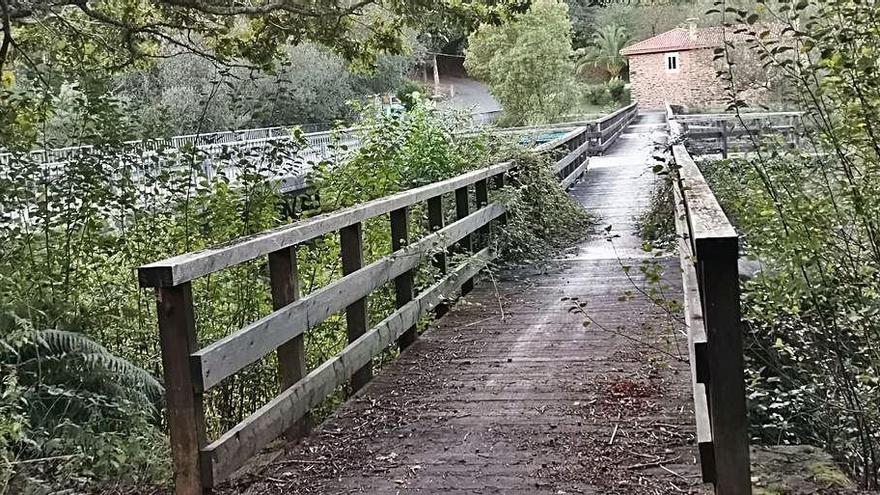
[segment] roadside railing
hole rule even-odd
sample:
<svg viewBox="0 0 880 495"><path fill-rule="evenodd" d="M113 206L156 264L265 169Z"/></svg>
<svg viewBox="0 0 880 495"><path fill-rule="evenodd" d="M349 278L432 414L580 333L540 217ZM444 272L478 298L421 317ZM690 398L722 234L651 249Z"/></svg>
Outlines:
<svg viewBox="0 0 880 495"><path fill-rule="evenodd" d="M507 213L502 203L490 202L490 191L503 185L515 163L507 162L476 170L456 177L294 223L290 225L194 253L187 253L138 268L140 286L156 289L160 342L177 494L196 495L222 481L265 446L286 432L291 438L304 434L306 414L347 381L355 392L371 379L373 358L394 342L404 349L416 340L416 323L456 291L466 294L473 286L473 278L495 257L489 246L490 227ZM267 259L274 312L219 340L198 349L192 290L192 280L263 257ZM214 439L207 438L202 394L271 352L276 352L281 393L237 425ZM298 292L296 246L316 238L339 233L343 276L302 298ZM578 127L537 150L560 155L554 168L564 188L572 185L588 167L591 133L587 127ZM346 315L348 346L310 372L306 368L303 333L340 311ZM362 243L364 222L388 214L393 253L364 266ZM369 295L390 281L395 285L397 310L370 328L367 309ZM421 263L429 261L437 267L442 277L429 288L414 294L414 272ZM412 207L426 202L429 234L417 240L409 238ZM444 218L443 197L450 194L455 198L455 220L447 225ZM450 247L469 256L453 268L446 254ZM609 130L604 139L611 139L620 132ZM615 122L634 118L617 115Z"/></svg>
<svg viewBox="0 0 880 495"><path fill-rule="evenodd" d="M705 179L684 144L673 144L674 172L673 191L675 207L675 218L683 280L685 319L687 323L697 440L703 480L714 483L716 492L721 495L751 494L748 419L746 405L744 364L738 269L739 246L737 233L724 213ZM683 131L680 123L669 120L671 139L678 140Z"/></svg>
<svg viewBox="0 0 880 495"><path fill-rule="evenodd" d="M770 136L781 137L787 146L796 147L800 144L800 137L804 132L803 112L757 112L698 114L683 114L675 112L673 107L666 104L667 120L673 120L681 125L681 132L687 136L688 148L694 154L719 154L724 158L728 158L731 152L747 152L756 150L756 145Z"/></svg>

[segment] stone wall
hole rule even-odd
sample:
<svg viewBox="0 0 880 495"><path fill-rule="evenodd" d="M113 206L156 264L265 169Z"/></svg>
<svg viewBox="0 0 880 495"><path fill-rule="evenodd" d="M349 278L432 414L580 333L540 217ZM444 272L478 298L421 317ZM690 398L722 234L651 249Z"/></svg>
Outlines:
<svg viewBox="0 0 880 495"><path fill-rule="evenodd" d="M629 57L630 76L632 95L641 108L663 108L665 102L693 107L715 107L723 105L724 90L720 80L716 76L712 49L678 51L678 72L668 71L666 65L666 53L658 53L635 55Z"/></svg>

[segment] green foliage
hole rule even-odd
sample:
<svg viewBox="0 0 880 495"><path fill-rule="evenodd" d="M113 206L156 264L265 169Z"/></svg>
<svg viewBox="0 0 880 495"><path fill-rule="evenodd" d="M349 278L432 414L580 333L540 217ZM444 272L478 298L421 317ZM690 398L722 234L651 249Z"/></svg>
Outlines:
<svg viewBox="0 0 880 495"><path fill-rule="evenodd" d="M595 220L569 195L559 186L558 179L553 171L552 162L547 156L539 156L532 153L520 153L513 157L518 166L511 174L510 180L511 184L502 191L499 200L507 209L505 225L498 233L496 249L506 261L524 263L535 262L555 254L587 236Z"/></svg>
<svg viewBox="0 0 880 495"><path fill-rule="evenodd" d="M335 120L351 121L356 115L347 102L374 94L392 91L401 85L412 68L414 60L412 55L378 56L375 71L368 73L357 71L340 56L319 45L305 44L287 49L272 73L238 68L218 68L208 60L194 55L184 55L158 62L152 67L119 77L123 96L145 124L137 137L156 137L228 129L316 123L330 127Z"/></svg>
<svg viewBox="0 0 880 495"><path fill-rule="evenodd" d="M601 69L607 78L612 81L621 77L623 71L627 66L627 59L619 52L630 43L631 37L625 28L617 25L607 25L595 32L589 46L580 51L581 56L577 68L577 73L582 76L589 69Z"/></svg>
<svg viewBox="0 0 880 495"><path fill-rule="evenodd" d="M655 169L658 174L653 186L649 208L642 213L636 220L637 231L642 239L649 243L652 248L666 249L676 247L675 211L672 193L672 180L667 171Z"/></svg>
<svg viewBox="0 0 880 495"><path fill-rule="evenodd" d="M71 477L75 480L94 477L141 483L161 479L167 466L167 449L164 437L156 422L163 389L151 374L124 359L112 354L104 347L80 333L56 330L36 330L32 323L10 312L0 317L0 369L5 377L0 398L0 410L5 413L0 428L0 492L24 490L35 483L28 478L33 474L53 478ZM17 459L36 459L34 465L26 464L20 469L14 469Z"/></svg>
<svg viewBox="0 0 880 495"><path fill-rule="evenodd" d="M265 1L218 4L201 0L183 3L167 0L144 0L126 3L100 1L87 4L70 1L53 4L18 2L10 3L4 17L11 27L3 33L10 40L0 52L0 72L11 65L14 71L30 78L41 78L50 84L72 78L83 79L103 77L105 73L147 64L154 59L188 53L195 53L221 63L247 63L269 69L286 45L313 42L328 46L348 60L355 60L363 67L373 66L379 53L402 54L405 50L410 31L443 16L448 24L471 26L477 22L495 20L505 17L508 2L491 2L367 0L353 4L331 0L319 0L306 3Z"/></svg>
<svg viewBox="0 0 880 495"><path fill-rule="evenodd" d="M412 110L418 103L419 99L429 95L429 89L423 84L419 82L411 80L407 80L396 89L396 98L401 101L407 110Z"/></svg>
<svg viewBox="0 0 880 495"><path fill-rule="evenodd" d="M608 92L612 100L620 104L630 104L630 96L625 84L624 81L618 78L615 78L608 81L607 86Z"/></svg>
<svg viewBox="0 0 880 495"><path fill-rule="evenodd" d="M807 130L794 150L770 138L760 142L760 152L751 158L710 163L703 168L715 191L741 232L746 254L760 261L764 272L742 287L753 432L768 442L811 443L825 447L847 465L864 488L877 489L880 464L876 453L880 447L880 350L876 344L880 327L880 225L880 149L875 138L880 127L880 80L876 76L880 13L873 2L807 0L794 3L786 2L768 13L768 6L761 5L758 12L735 9L724 10L730 23L748 23L755 35L762 36L759 15L772 15L785 25L787 38L749 44L756 59L762 60L765 72L786 82L790 100L806 112ZM745 104L738 65L726 70L729 111L739 111ZM730 62L728 49L720 49L717 56Z"/></svg>
<svg viewBox="0 0 880 495"><path fill-rule="evenodd" d="M522 123L537 123L545 121L563 113L571 106L574 88L571 37L571 26L566 5L558 0L536 0L525 14L516 15L512 22L498 26L483 25L469 37L469 46L466 52L465 67L471 75L487 82L493 95L500 101L506 114Z"/></svg>

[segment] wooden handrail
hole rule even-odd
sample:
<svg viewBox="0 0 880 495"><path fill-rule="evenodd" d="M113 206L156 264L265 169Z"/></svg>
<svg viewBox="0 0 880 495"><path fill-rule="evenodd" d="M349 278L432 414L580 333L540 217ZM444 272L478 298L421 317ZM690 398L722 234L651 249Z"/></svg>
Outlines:
<svg viewBox="0 0 880 495"><path fill-rule="evenodd" d="M514 165L510 162L505 162L461 175L450 179L409 190L351 207L321 215L262 233L192 253L188 253L139 267L139 282L142 287L171 287L268 254L279 249L299 244L376 216L409 206L474 183L509 171Z"/></svg>
<svg viewBox="0 0 880 495"><path fill-rule="evenodd" d="M685 319L687 324L698 445L704 481L713 482L717 493L723 495L751 494L748 418L746 407L744 363L739 293L738 266L739 248L738 235L726 216L699 169L683 144L672 146L675 166L673 189L676 212L676 226L683 277ZM681 125L674 121L669 122L672 138L677 138L681 132Z"/></svg>
<svg viewBox="0 0 880 495"><path fill-rule="evenodd" d="M402 350L416 338L415 324L431 310L441 316L444 299L460 288L463 295L471 288L473 278L495 255L485 246L492 222L503 223L506 209L501 203L490 203L489 184L500 187L516 164L504 162L430 184L193 253L184 254L138 268L140 286L156 288L160 335L175 478L176 494L196 495L228 477L234 470L272 440L286 433L290 439L303 434L307 412L348 380L354 391L370 380L373 358L396 341ZM274 312L200 349L197 344L191 283L194 279L267 255ZM283 392L213 442L206 438L203 393L276 349ZM314 238L339 231L344 276L302 298L297 288L295 247ZM339 311L345 311L349 346L306 375L303 333ZM562 154L553 168L563 187L568 188L585 172L592 152L591 130L581 126L538 150ZM391 222L393 252L363 267L362 222L387 213ZM367 318L367 298L380 287L394 281L397 311L370 329ZM408 237L409 208L427 201L430 234L411 242ZM442 278L422 293L414 294L413 274L421 262L432 259ZM456 200L456 221L444 226L442 196L453 192ZM628 112L616 114L609 128L609 140L619 135L620 122L631 122L638 108L630 105ZM447 267L446 251L450 248L471 255L455 267ZM470 212L472 190L477 209Z"/></svg>

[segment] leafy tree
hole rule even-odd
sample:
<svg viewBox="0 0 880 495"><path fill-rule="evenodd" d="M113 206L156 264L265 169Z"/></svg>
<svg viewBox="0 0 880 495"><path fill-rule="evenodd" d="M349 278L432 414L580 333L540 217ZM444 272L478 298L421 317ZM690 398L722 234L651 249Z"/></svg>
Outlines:
<svg viewBox="0 0 880 495"><path fill-rule="evenodd" d="M472 76L487 82L493 95L500 101L509 117L518 122L540 122L562 114L572 103L574 66L572 60L572 29L566 4L557 0L536 0L527 12L515 16L512 22L498 26L483 25L469 37L469 47L466 52L465 67Z"/></svg>
<svg viewBox="0 0 880 495"><path fill-rule="evenodd" d="M480 21L497 21L503 17L508 1L492 2L447 0L435 1L362 0L355 2L336 0L269 0L216 2L211 0L138 0L130 2L62 0L58 2L19 0L3 0L2 5L2 39L0 43L0 73L11 59L33 71L45 70L43 64L69 69L68 75L88 76L83 71L97 66L114 72L147 60L193 52L212 60L225 63L242 61L268 68L284 46L313 41L332 48L345 58L371 65L379 52L398 54L404 52L409 29L421 25L427 17L444 16L466 26Z"/></svg>
<svg viewBox="0 0 880 495"><path fill-rule="evenodd" d="M583 52L577 68L578 74L582 74L591 68L602 69L609 79L619 78L627 65L627 59L619 53L631 40L629 33L622 26L614 25L608 25L594 33L591 44Z"/></svg>

